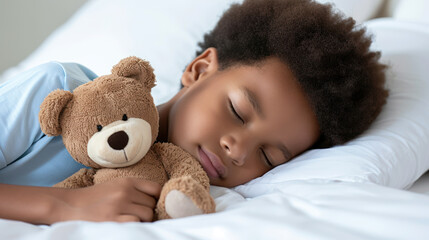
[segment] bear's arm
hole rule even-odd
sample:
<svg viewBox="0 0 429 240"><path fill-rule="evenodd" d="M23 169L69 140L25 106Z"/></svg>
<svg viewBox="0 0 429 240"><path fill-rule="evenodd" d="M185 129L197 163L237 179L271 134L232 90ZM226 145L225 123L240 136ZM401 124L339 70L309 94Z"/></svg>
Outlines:
<svg viewBox="0 0 429 240"><path fill-rule="evenodd" d="M60 182L54 185L53 187L66 188L80 188L90 186L94 185L93 184L93 178L95 173L95 169L89 169L83 168L71 176Z"/></svg>
<svg viewBox="0 0 429 240"><path fill-rule="evenodd" d="M183 176L190 176L198 182L203 185L205 189L209 190L209 179L206 173L200 164L197 159L181 148L173 144L169 143L156 143L153 145L153 149L160 158L169 177L170 178L177 178Z"/></svg>

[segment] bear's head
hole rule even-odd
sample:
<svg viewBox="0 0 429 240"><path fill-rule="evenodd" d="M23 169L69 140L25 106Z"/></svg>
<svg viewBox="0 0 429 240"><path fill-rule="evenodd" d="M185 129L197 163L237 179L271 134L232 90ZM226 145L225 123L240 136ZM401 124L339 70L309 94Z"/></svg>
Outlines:
<svg viewBox="0 0 429 240"><path fill-rule="evenodd" d="M64 90L55 90L48 95L43 102L39 114L39 121L43 132L49 136L55 136L62 135L64 144L71 155L75 160L87 166L95 168L113 168L130 166L143 158L157 138L159 123L159 116L150 91L155 85L155 76L152 68L148 62L136 57L130 57L122 60L112 68L112 74L99 77L92 81L78 87L72 93Z"/></svg>

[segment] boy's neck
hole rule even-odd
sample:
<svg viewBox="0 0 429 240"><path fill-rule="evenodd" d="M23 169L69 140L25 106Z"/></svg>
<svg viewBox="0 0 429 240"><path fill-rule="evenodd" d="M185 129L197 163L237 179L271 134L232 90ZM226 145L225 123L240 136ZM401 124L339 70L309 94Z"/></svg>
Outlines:
<svg viewBox="0 0 429 240"><path fill-rule="evenodd" d="M158 136L156 141L159 142L167 142L168 140L168 136L169 118L169 114L171 109L174 104L180 97L185 91L186 87L180 90L176 95L167 102L159 105L157 106L159 117L159 129Z"/></svg>
<svg viewBox="0 0 429 240"><path fill-rule="evenodd" d="M167 142L168 138L168 115L170 107L168 103L168 102L157 106L159 117L159 129L158 136L156 141L159 142Z"/></svg>

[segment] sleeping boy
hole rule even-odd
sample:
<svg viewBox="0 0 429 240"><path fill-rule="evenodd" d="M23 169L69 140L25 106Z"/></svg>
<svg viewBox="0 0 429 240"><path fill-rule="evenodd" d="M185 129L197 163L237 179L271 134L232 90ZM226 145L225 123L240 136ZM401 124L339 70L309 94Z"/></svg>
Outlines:
<svg viewBox="0 0 429 240"><path fill-rule="evenodd" d="M354 20L334 11L329 5L322 5L310 0L248 0L241 4L234 4L225 12L214 29L206 35L195 58L186 68L181 78L182 88L171 100L159 106L160 128L157 141L175 143L197 158L208 175L212 185L234 187L261 176L276 166L286 163L305 151L314 148L324 148L347 142L367 129L380 112L386 100L384 65L379 63L380 53L370 51L371 40L362 28L357 27ZM117 179L110 182L79 189L63 189L47 187L71 175L82 167L71 158L58 138L48 138L42 134L37 119L38 107L48 93L58 88L72 90L79 85L96 77L89 69L77 64L49 63L20 74L0 87L0 132L0 161L3 167L0 171L0 217L40 224L48 224L68 220L111 221L151 221L156 199L159 195L160 186L148 181L132 178ZM52 169L57 172L55 176L46 176Z"/></svg>

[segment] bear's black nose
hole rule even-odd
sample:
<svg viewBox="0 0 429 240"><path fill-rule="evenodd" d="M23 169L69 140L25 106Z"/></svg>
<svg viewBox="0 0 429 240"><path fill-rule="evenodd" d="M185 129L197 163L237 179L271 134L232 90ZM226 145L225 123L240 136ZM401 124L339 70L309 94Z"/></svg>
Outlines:
<svg viewBox="0 0 429 240"><path fill-rule="evenodd" d="M129 138L127 134L123 131L119 131L114 133L107 139L108 143L113 149L117 150L121 150L125 148L128 142Z"/></svg>

